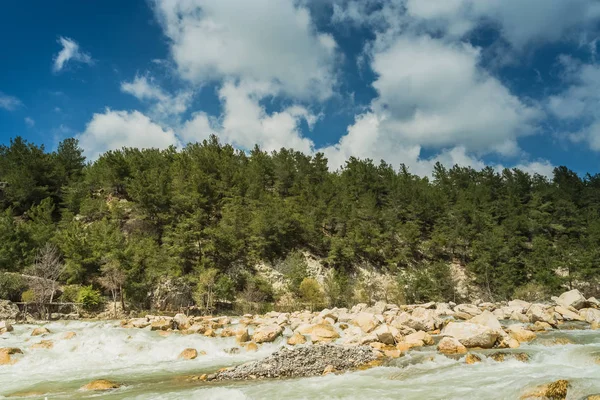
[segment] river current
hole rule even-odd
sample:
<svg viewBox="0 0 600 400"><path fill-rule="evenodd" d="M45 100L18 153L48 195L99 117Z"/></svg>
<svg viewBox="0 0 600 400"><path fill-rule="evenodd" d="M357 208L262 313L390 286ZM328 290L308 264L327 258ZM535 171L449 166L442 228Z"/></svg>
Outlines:
<svg viewBox="0 0 600 400"><path fill-rule="evenodd" d="M284 345L283 339L261 346L258 352L241 351L237 354L229 354L227 350L236 346L235 338L207 338L201 335L182 335L174 333L166 337L145 329L124 329L116 322L89 322L73 321L52 323L45 325L52 333L41 338L30 336L35 325L16 325L14 332L0 335L0 347L17 347L24 351L14 365L0 366L0 398L59 399L221 399L225 400L252 399L419 399L518 399L526 388L562 379L570 380L569 399L580 399L589 394L600 394L600 331L579 330L557 331L539 335L537 340L512 351L529 354L529 362L508 359L502 363L483 356L481 363L466 365L463 357L454 359L438 354L433 346L414 350L384 366L362 371L311 378L281 380L219 383L191 382L186 376L213 372L218 369L265 357ZM109 393L84 392L78 388L94 379L108 379L125 385ZM195 348L206 353L193 360L179 360L178 356L184 348ZM55 343L51 349L32 349L32 345L42 340L51 340ZM548 346L551 338L567 338L572 344ZM63 339L64 332L75 332L76 336L69 340ZM45 395L18 396L26 392L37 392ZM475 352L485 356L486 351Z"/></svg>

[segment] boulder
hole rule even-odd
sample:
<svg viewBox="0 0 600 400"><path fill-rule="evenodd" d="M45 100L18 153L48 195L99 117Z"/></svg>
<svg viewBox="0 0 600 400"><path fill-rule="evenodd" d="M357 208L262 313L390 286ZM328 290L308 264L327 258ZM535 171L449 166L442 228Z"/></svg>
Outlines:
<svg viewBox="0 0 600 400"><path fill-rule="evenodd" d="M445 337L440 340L437 347L438 351L444 354L450 355L457 354L463 354L467 353L466 347L459 342L456 338L450 337Z"/></svg>
<svg viewBox="0 0 600 400"><path fill-rule="evenodd" d="M575 308L570 309L564 306L556 306L554 311L561 315L564 320L569 321L585 321L585 318L578 314L578 313Z"/></svg>
<svg viewBox="0 0 600 400"><path fill-rule="evenodd" d="M242 328L244 329L239 329L236 333L236 342L239 344L246 342L247 342L250 340L250 336L248 332L247 328Z"/></svg>
<svg viewBox="0 0 600 400"><path fill-rule="evenodd" d="M135 319L131 319L128 324L135 328L137 328L141 329L146 327L150 325L151 324L148 320L147 318L133 318Z"/></svg>
<svg viewBox="0 0 600 400"><path fill-rule="evenodd" d="M376 318L374 314L365 312L359 312L354 318L351 322L357 326L361 328L364 333L369 333L373 331L381 322Z"/></svg>
<svg viewBox="0 0 600 400"><path fill-rule="evenodd" d="M573 290L563 293L557 298L555 300L558 305L568 308L568 307L572 307L578 310L585 307L587 303L586 299L579 290L573 288Z"/></svg>
<svg viewBox="0 0 600 400"><path fill-rule="evenodd" d="M600 301L598 300L594 297L591 297L587 299L587 303L588 303L590 307L600 308Z"/></svg>
<svg viewBox="0 0 600 400"><path fill-rule="evenodd" d="M461 304L454 307L454 311L457 312L469 314L469 315L474 316L481 314L482 311L476 306L472 304Z"/></svg>
<svg viewBox="0 0 600 400"><path fill-rule="evenodd" d="M171 328L172 328L172 321L170 320L163 319L159 319L154 321L151 323L151 330L154 331L165 331Z"/></svg>
<svg viewBox="0 0 600 400"><path fill-rule="evenodd" d="M538 336L533 332L524 328L523 326L519 325L510 325L507 329L507 331L511 337L521 343L525 342L529 342L535 339Z"/></svg>
<svg viewBox="0 0 600 400"><path fill-rule="evenodd" d="M517 311L520 313L526 313L532 304L528 302L521 300L516 299L508 302L508 307L512 309L512 311Z"/></svg>
<svg viewBox="0 0 600 400"><path fill-rule="evenodd" d="M461 344L468 348L473 347L492 348L500 334L487 326L467 322L463 323L451 322L440 332L444 336L450 336L459 340Z"/></svg>
<svg viewBox="0 0 600 400"><path fill-rule="evenodd" d="M246 351L250 351L254 352L258 351L258 347L257 343L253 342L249 342L246 346Z"/></svg>
<svg viewBox="0 0 600 400"><path fill-rule="evenodd" d="M259 343L272 342L283 333L283 328L278 325L263 325L265 326L260 326L256 328L253 334L252 338L255 343Z"/></svg>
<svg viewBox="0 0 600 400"><path fill-rule="evenodd" d="M178 312L173 319L174 327L179 330L183 330L188 329L191 325L191 323L189 319L185 314L179 313Z"/></svg>
<svg viewBox="0 0 600 400"><path fill-rule="evenodd" d="M120 388L121 384L116 383L103 379L99 379L101 380L96 380L89 383L83 386L82 386L80 390L89 391L103 391L115 389Z"/></svg>
<svg viewBox="0 0 600 400"><path fill-rule="evenodd" d="M481 362L481 358L477 355L470 353L466 355L465 359L465 363L470 365Z"/></svg>
<svg viewBox="0 0 600 400"><path fill-rule="evenodd" d="M529 318L527 315L517 311L513 311L510 315L509 319L515 321L523 323L527 323L530 322Z"/></svg>
<svg viewBox="0 0 600 400"><path fill-rule="evenodd" d="M51 340L42 340L41 342L37 343L34 344L29 347L32 349L52 349L54 345L53 341Z"/></svg>
<svg viewBox="0 0 600 400"><path fill-rule="evenodd" d="M7 332L11 332L14 330L11 324L6 321L0 321L0 334L3 334Z"/></svg>
<svg viewBox="0 0 600 400"><path fill-rule="evenodd" d="M398 330L392 326L386 324L382 324L372 332L376 335L379 342L389 345L395 345L397 341L402 338L402 337Z"/></svg>
<svg viewBox="0 0 600 400"><path fill-rule="evenodd" d="M434 341L432 337L427 333L423 331L418 331L405 337L404 340L407 343L418 343L419 341L423 343L423 345L433 345Z"/></svg>
<svg viewBox="0 0 600 400"><path fill-rule="evenodd" d="M302 344L306 343L306 339L304 335L300 334L299 332L295 332L292 336L288 338L287 343L288 345L292 345L293 346Z"/></svg>
<svg viewBox="0 0 600 400"><path fill-rule="evenodd" d="M186 348L186 349L182 351L178 357L179 359L192 360L198 357L198 352L196 349L192 348Z"/></svg>
<svg viewBox="0 0 600 400"><path fill-rule="evenodd" d="M12 360L9 354L5 352L0 351L0 366L5 365L10 365L15 361L13 360Z"/></svg>
<svg viewBox="0 0 600 400"><path fill-rule="evenodd" d="M521 400L530 399L541 399L562 400L566 399L569 386L570 386L569 382L565 380L561 380L548 384L539 386L530 390L523 394L520 398Z"/></svg>
<svg viewBox="0 0 600 400"><path fill-rule="evenodd" d="M37 328L36 328L32 331L31 336L41 336L47 334L51 333L50 332L46 327L39 327Z"/></svg>
<svg viewBox="0 0 600 400"><path fill-rule="evenodd" d="M74 332L66 332L62 335L62 339L65 340L69 340L75 337L76 335L76 333Z"/></svg>
<svg viewBox="0 0 600 400"><path fill-rule="evenodd" d="M469 322L472 323L484 326L486 326L499 333L502 331L502 327L497 318L488 310L484 310L482 313L470 319Z"/></svg>
<svg viewBox="0 0 600 400"><path fill-rule="evenodd" d="M398 317L393 320L392 325L399 328L397 325L402 325L413 329L416 331L432 331L441 326L442 320L439 318L436 310L421 308L423 307L418 307L413 310L412 314L405 312L401 313Z"/></svg>
<svg viewBox="0 0 600 400"><path fill-rule="evenodd" d="M340 337L339 333L336 330L331 324L318 324L313 326L310 331L311 340L315 343L322 342L330 342Z"/></svg>
<svg viewBox="0 0 600 400"><path fill-rule="evenodd" d="M579 314L580 316L585 319L585 321L591 324L598 323L600 323L600 310L592 308L590 308L580 309Z"/></svg>
<svg viewBox="0 0 600 400"><path fill-rule="evenodd" d="M553 311L541 304L532 304L528 310L527 315L531 323L542 322L547 323L554 326L556 325L556 321L553 314Z"/></svg>

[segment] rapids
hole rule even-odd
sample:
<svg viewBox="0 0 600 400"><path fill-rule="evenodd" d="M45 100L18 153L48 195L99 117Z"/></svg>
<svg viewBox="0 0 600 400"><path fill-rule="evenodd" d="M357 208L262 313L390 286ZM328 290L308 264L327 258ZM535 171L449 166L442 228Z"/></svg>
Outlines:
<svg viewBox="0 0 600 400"><path fill-rule="evenodd" d="M226 350L236 346L235 338L207 338L201 335L172 335L164 337L147 329L121 329L117 322L87 322L73 321L45 324L53 332L42 339L55 342L53 349L30 349L32 344L40 342L42 338L30 336L34 325L16 325L14 332L0 335L0 347L19 347L24 353L14 365L0 366L0 399L25 398L10 396L16 393L41 392L46 395L26 397L36 399L81 399L88 398L145 400L150 399L322 399L518 399L525 388L562 379L570 380L569 399L580 399L586 395L600 393L600 331L578 330L540 334L538 340L512 351L528 353L530 361L525 363L512 359L500 363L484 357L481 363L466 366L464 357L454 359L438 354L433 347L412 351L382 367L336 375L299 379L243 382L195 383L183 378L187 375L195 375L265 357L283 345L283 340L261 346L258 352L242 352L230 355ZM123 387L109 393L81 392L79 388L90 381L103 378L122 383ZM207 352L194 360L178 360L179 352L188 347ZM573 344L550 346L542 345L543 340L552 337L567 337ZM62 339L63 334L69 331L77 332L71 340ZM493 350L475 352L484 355Z"/></svg>

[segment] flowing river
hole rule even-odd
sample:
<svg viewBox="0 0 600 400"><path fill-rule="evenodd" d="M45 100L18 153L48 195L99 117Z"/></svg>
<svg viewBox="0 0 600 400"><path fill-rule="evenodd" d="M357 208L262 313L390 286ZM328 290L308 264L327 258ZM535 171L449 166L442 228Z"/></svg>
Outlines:
<svg viewBox="0 0 600 400"><path fill-rule="evenodd" d="M569 399L581 399L587 395L600 393L600 331L579 330L559 331L539 335L537 340L513 351L528 353L530 362L521 362L511 358L501 363L482 356L482 363L466 365L463 358L452 359L438 354L432 346L412 351L384 366L367 370L312 378L239 382L190 382L185 375L195 375L265 357L283 345L283 340L261 346L258 352L242 352L230 355L226 350L236 346L235 338L207 338L201 335L182 335L174 333L166 337L145 329L121 329L116 322L86 322L74 321L45 324L51 333L42 339L55 342L52 349L31 349L32 345L41 341L41 337L30 337L34 325L16 325L14 332L0 335L0 347L19 347L24 353L14 365L0 366L0 398L67 399L101 398L106 399L326 399L462 399L518 399L525 388L562 379L570 380ZM93 380L103 378L122 383L122 387L111 392L98 393L79 391L81 386ZM183 349L192 347L207 353L193 360L179 360L178 356ZM573 344L548 346L549 338L568 338ZM68 340L61 338L68 331L76 332L76 336ZM46 393L25 397L26 392Z"/></svg>

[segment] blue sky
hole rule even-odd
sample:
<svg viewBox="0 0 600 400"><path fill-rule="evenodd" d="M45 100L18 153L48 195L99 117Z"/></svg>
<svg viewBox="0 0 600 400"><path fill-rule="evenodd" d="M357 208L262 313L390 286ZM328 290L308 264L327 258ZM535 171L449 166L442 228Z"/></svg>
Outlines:
<svg viewBox="0 0 600 400"><path fill-rule="evenodd" d="M599 173L600 129L600 67L597 53L600 34L600 4L593 0L271 0L107 0L100 2L35 0L2 3L0 15L0 144L18 135L52 149L65 137L77 137L90 160L107 150L125 146L164 147L202 140L213 134L243 150L257 143L267 151L289 146L307 153L324 152L334 169L350 156L385 160L395 166L404 163L415 173L428 176L434 163L520 168L549 176L554 166L565 165L579 173Z"/></svg>

